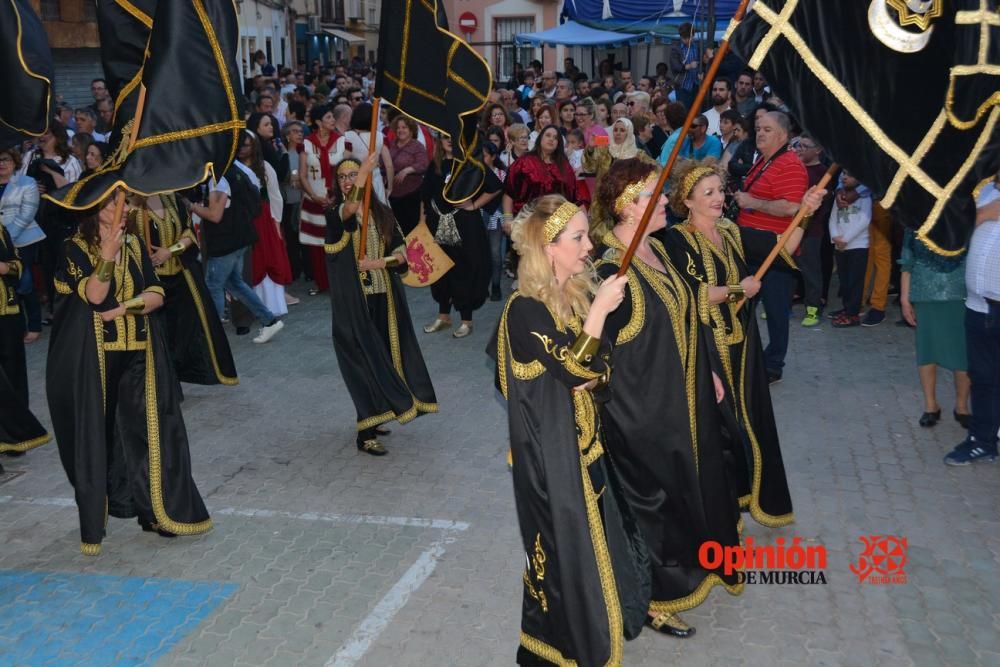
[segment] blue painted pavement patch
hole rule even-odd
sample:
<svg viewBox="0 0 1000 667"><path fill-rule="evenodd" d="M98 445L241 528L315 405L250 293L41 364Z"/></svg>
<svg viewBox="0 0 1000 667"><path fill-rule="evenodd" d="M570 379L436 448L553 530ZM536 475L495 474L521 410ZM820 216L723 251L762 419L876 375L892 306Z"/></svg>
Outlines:
<svg viewBox="0 0 1000 667"><path fill-rule="evenodd" d="M152 665L238 589L237 584L101 575L9 571L0 573L0 663L7 665L81 664L93 667L102 666Z"/></svg>

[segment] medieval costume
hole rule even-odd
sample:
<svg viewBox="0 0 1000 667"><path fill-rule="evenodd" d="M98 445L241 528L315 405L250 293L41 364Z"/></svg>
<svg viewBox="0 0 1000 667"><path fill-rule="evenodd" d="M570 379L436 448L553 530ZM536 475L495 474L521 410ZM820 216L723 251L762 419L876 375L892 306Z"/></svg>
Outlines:
<svg viewBox="0 0 1000 667"><path fill-rule="evenodd" d="M738 226L723 217L716 224L724 245L718 247L688 223L671 227L664 232L664 244L671 260L691 286L697 300L697 313L702 324L711 328L726 390L725 408L729 409L738 423L738 433L732 433L732 451L728 460L731 482L737 486L741 508L748 509L754 520L766 526L775 527L793 523L792 505L780 449L758 327L752 305L735 300L711 305L708 295L708 286L736 285L752 273L747 266L759 266L777 242L778 234ZM776 264L771 270L795 270L794 260L782 249L783 265Z"/></svg>
<svg viewBox="0 0 1000 667"><path fill-rule="evenodd" d="M166 325L166 337L177 376L180 381L195 384L212 385L216 384L235 385L238 381L231 350L220 319L205 283L204 273L198 257L198 241L185 206L173 195L159 195L162 211L158 213L145 206L137 210L137 229L147 249L165 248L171 251L171 257L154 270L165 292L161 318ZM181 244L181 238L191 240L191 245Z"/></svg>
<svg viewBox="0 0 1000 667"><path fill-rule="evenodd" d="M601 353L589 360L573 351L583 329L579 317L560 327L544 303L514 292L507 303L488 351L496 356L496 384L507 400L516 507L525 554L520 644L517 656L518 664L621 665L624 637L632 638L641 631L649 598L648 563L641 537L606 458L595 391L573 389L596 378L605 382L611 373Z"/></svg>
<svg viewBox="0 0 1000 667"><path fill-rule="evenodd" d="M309 292L313 294L328 290L328 280L325 263L324 245L326 236L326 226L325 211L321 203L313 200L308 194L304 193L299 225L299 243L305 248L310 261L312 276L317 286ZM300 175L300 179L308 182L308 186L316 197L332 197L335 192L335 146L340 135L330 132L325 143L320 137L320 131L313 131L306 138L300 148L306 159L306 168Z"/></svg>
<svg viewBox="0 0 1000 667"><path fill-rule="evenodd" d="M406 423L425 413L438 412L436 397L414 331L401 281L397 272L388 268L359 271L358 256L376 259L404 252L401 232L393 221L394 233L390 239L383 236L375 216L392 216L389 208L373 200L363 253L359 225L360 211L345 220L341 219L343 204L330 209L326 217L327 242L325 247L330 285L333 342L341 373L357 411L358 449L378 456L386 452L375 437L375 428L390 421ZM358 163L347 161L340 168L349 165L356 171ZM386 266L396 263L387 259Z"/></svg>
<svg viewBox="0 0 1000 667"><path fill-rule="evenodd" d="M439 315L447 319L453 307L459 313L463 323L472 323L472 313L484 304L489 294L492 265L489 241L481 209L468 210L456 207L444 199L444 189L451 175L454 160L447 158L441 161L440 169L433 163L424 176L423 191L424 206L428 226L445 252L454 263L453 267L431 286L431 293L439 308ZM481 189L472 197L471 202L486 194L500 195L503 185L492 170L487 169ZM448 225L454 231L451 235L439 233L441 225ZM455 337L461 337L471 329L467 326L456 332ZM438 322L444 322L439 318L435 324L424 328L436 331Z"/></svg>
<svg viewBox="0 0 1000 667"><path fill-rule="evenodd" d="M95 267L109 265L100 258L99 250L78 233L66 242L66 252L56 283L59 296L48 355L46 380L49 406L62 464L75 491L81 529L81 551L88 555L99 555L108 515L125 518L137 515L143 529L170 535L191 535L208 531L213 525L192 477L187 435L178 400L179 384L172 366L163 324L157 313L135 315L131 311L105 322L99 314L129 303L144 292L164 294L148 256L137 236L128 235L105 281ZM105 302L93 306L86 298L86 284L91 279L110 283Z"/></svg>
<svg viewBox="0 0 1000 667"><path fill-rule="evenodd" d="M285 245L281 236L280 225L283 203L279 182L275 170L270 164L264 160L261 164L264 174L264 182L258 184L261 195L261 204L253 223L257 233L257 240L251 251L251 283L259 299L275 316L287 315L288 309L284 286L292 283L292 274Z"/></svg>
<svg viewBox="0 0 1000 667"><path fill-rule="evenodd" d="M22 267L11 238L5 227L0 224L0 262L7 265L7 273L0 277L0 453L19 454L44 444L50 440L48 433L29 409L28 380L24 345L25 327L16 290Z"/></svg>
<svg viewBox="0 0 1000 667"><path fill-rule="evenodd" d="M716 570L703 569L698 556L701 545L711 540L727 547L739 547L739 506L728 480L723 452L724 442L709 361L690 289L670 262L662 245L653 238L648 243L666 272L634 256L626 274L628 282L623 303L608 316L604 331L612 345L611 362L614 368L613 398L602 406L608 449L648 547L652 577L651 626L658 631L685 638L695 631L674 614L701 605L713 587L720 584L733 595L743 592L735 573L724 575L721 566ZM606 249L597 270L604 279L617 274L626 247L612 231L602 239Z"/></svg>

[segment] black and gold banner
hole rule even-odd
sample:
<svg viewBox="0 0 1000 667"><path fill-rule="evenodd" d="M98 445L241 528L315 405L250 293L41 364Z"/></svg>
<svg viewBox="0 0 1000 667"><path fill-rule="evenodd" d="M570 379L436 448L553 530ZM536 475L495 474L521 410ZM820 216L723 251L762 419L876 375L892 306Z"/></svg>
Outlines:
<svg viewBox="0 0 1000 667"><path fill-rule="evenodd" d="M232 0L172 0L157 3L148 42L147 55L141 67L141 84L147 90L141 119L130 117L116 109L112 145L115 149L106 163L94 173L45 197L64 207L79 210L88 208L105 198L117 187L145 196L188 188L203 181L212 173L220 176L229 167L236 153L240 130L244 125L241 111L242 97L237 97L238 74L235 65L238 30L236 10ZM141 123L136 142L130 148L126 141L135 122Z"/></svg>
<svg viewBox="0 0 1000 667"><path fill-rule="evenodd" d="M454 166L444 192L445 199L455 204L473 197L482 187L485 177L477 128L478 113L485 106L492 83L492 76L488 63L464 40L448 31L447 19L439 0L383 0L379 48L379 68L375 86L375 95L407 115L450 136L453 144Z"/></svg>
<svg viewBox="0 0 1000 667"><path fill-rule="evenodd" d="M848 3L819 0L757 0L747 18L731 30L730 47L753 68L761 70L801 123L843 165L862 180L901 222L917 231L917 236L930 248L941 255L956 255L963 251L975 224L973 186L1000 168L1000 14L997 0L856 0Z"/></svg>
<svg viewBox="0 0 1000 667"><path fill-rule="evenodd" d="M134 116L144 60L158 0L97 0L97 14L101 48L101 58L108 90L115 107L115 115L123 114L127 119Z"/></svg>
<svg viewBox="0 0 1000 667"><path fill-rule="evenodd" d="M51 93L54 67L46 33L38 16L26 0L0 0L0 72L3 72L4 89L0 99L0 123L19 133L39 136L47 131L51 110Z"/></svg>

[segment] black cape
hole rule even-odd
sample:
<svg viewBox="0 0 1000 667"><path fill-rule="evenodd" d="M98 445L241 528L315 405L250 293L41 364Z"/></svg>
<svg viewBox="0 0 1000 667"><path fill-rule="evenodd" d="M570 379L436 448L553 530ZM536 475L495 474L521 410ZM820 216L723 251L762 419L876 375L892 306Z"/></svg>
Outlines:
<svg viewBox="0 0 1000 667"><path fill-rule="evenodd" d="M27 373L23 338L24 328L17 290L17 278L23 269L7 229L0 224L0 261L7 263L11 270L7 275L0 277L0 314L0 328L0 354L3 360L0 364L0 452L23 452L47 443L50 439L48 433L29 409Z"/></svg>
<svg viewBox="0 0 1000 667"><path fill-rule="evenodd" d="M662 273L635 256L627 272L628 284L622 304L609 315L604 331L613 345L611 357L613 368L612 399L603 405L609 452L622 479L627 498L638 519L650 553L653 586L650 612L677 613L701 604L715 585L723 585L730 594L740 594L744 586L736 581L736 573L724 575L721 567L710 571L699 565L698 550L707 540L738 548L740 513L737 498L727 477L723 451L725 440L711 374L711 367L690 289L669 260L659 241L651 239L650 244L668 272ZM602 240L606 249L597 271L604 278L617 274L625 247L610 231Z"/></svg>
<svg viewBox="0 0 1000 667"><path fill-rule="evenodd" d="M717 225L725 246L722 250L687 225L679 225L666 230L663 236L668 254L675 265L686 268L681 272L697 296L699 318L702 324L711 328L715 349L727 395L725 406L738 422L738 438L734 438L729 463L730 477L738 490L741 507L746 508L758 523L773 528L794 522L792 507L771 400L759 331L752 302L745 302L737 310L734 304L711 305L708 301L707 288L738 283L752 272L751 267L760 263L777 242L777 234L741 227L723 218ZM793 270L796 264L784 249L771 270Z"/></svg>
<svg viewBox="0 0 1000 667"><path fill-rule="evenodd" d="M415 335L404 291L398 273L384 269L368 272L375 275L360 275L357 262L360 240L357 215L342 221L337 207L327 212L327 241L325 248L330 286L333 343L341 374L357 410L357 431L363 431L390 421L405 423L423 414L438 411L435 393ZM402 246L401 233L388 241L381 238L372 216L369 220L367 257L377 258L388 255L386 248ZM380 280L386 289L382 294L365 294L362 280L369 283Z"/></svg>
<svg viewBox="0 0 1000 667"><path fill-rule="evenodd" d="M540 658L559 665L573 661L580 666L619 665L622 659L623 637L634 638L642 629L649 599L649 564L638 526L621 494L616 475L605 455L596 397L591 391L574 392L572 388L602 375L606 362L596 358L589 368L577 364L566 352L581 330L579 321L560 329L543 303L514 292L508 301L488 351L497 361L497 386L507 399L515 497L526 562L518 663L531 664Z"/></svg>
<svg viewBox="0 0 1000 667"><path fill-rule="evenodd" d="M104 397L105 391L103 328L99 316L68 281L64 265L56 276L57 299L47 359L46 380L48 403L61 461L75 492L83 544L100 545L104 534L106 515L125 517L135 516L123 469L120 444L109 448L106 433ZM146 317L146 355L145 414L117 414L115 439L121 440L126 429L132 438L140 434L146 439L148 488L156 523L165 530L183 536L209 531L213 525L192 477L188 440L179 402L179 385L171 364L162 321L155 312Z"/></svg>
<svg viewBox="0 0 1000 667"><path fill-rule="evenodd" d="M221 321L205 283L204 273L199 259L198 241L185 209L173 196L160 196L164 206L165 220L157 220L145 207L137 211L138 231L145 241L148 226L151 246L168 247L182 238L189 238L194 242L188 249L175 258L176 264L168 261L169 270L157 269L157 275L165 290L165 299L161 313L166 325L166 335L177 376L180 381L199 385L237 385L238 380L231 349Z"/></svg>

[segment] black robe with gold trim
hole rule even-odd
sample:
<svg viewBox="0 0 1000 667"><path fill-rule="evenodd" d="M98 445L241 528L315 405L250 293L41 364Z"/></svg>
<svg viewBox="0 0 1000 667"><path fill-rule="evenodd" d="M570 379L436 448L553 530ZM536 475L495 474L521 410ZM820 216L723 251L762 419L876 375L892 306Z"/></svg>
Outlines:
<svg viewBox="0 0 1000 667"><path fill-rule="evenodd" d="M179 386L170 359L162 321L156 312L144 316L124 315L106 323L86 299L85 288L98 252L78 235L66 241L66 254L56 277L57 300L47 360L46 381L48 401L61 461L74 490L79 516L83 552L90 555L99 554L108 514L124 518L136 515L131 489L142 487L150 495L141 502L150 506L157 526L180 536L208 532L213 525L192 477L188 440L179 402ZM137 237L128 234L111 282L108 299L99 309L147 291L161 291L150 261ZM115 434L106 433L107 366L112 354L144 354L144 376L133 381L131 402L139 395L144 408L137 412L118 410L115 416ZM131 465L142 470L143 480L127 480L124 452L143 452L147 459Z"/></svg>
<svg viewBox="0 0 1000 667"><path fill-rule="evenodd" d="M614 370L612 399L602 406L609 451L649 548L652 576L651 612L676 613L701 605L714 586L722 584L730 594L741 594L743 586L737 582L735 573L725 576L721 569L707 570L699 564L698 552L702 544L712 540L726 546L739 546L740 513L737 498L727 476L723 450L725 440L711 376L711 367L690 289L668 259L660 242L652 238L649 243L666 270L665 274L635 256L627 272L628 283L623 303L608 316L604 331L613 344L611 359ZM616 275L625 246L609 231L602 240L606 249L597 270L602 277Z"/></svg>
<svg viewBox="0 0 1000 667"><path fill-rule="evenodd" d="M738 489L741 507L745 508L758 523L771 527L786 525L795 521L770 395L759 331L751 301L741 305L726 303L712 305L708 299L708 287L737 284L752 273L748 267L760 264L777 242L776 233L741 227L724 218L716 223L725 247L719 248L688 224L681 224L664 231L663 237L667 253L696 294L698 315L702 324L711 328L723 381L727 391L726 406L739 423L740 438L735 438L729 459L730 477ZM781 261L770 270L790 270L796 268L793 259L783 250L780 255Z"/></svg>
<svg viewBox="0 0 1000 667"><path fill-rule="evenodd" d="M8 265L8 273L0 278L0 452L23 452L47 443L51 438L29 408L28 382L24 344L25 329L16 288L22 269L22 265L6 228L0 223L0 261Z"/></svg>
<svg viewBox="0 0 1000 667"><path fill-rule="evenodd" d="M203 269L198 259L198 240L191 225L190 216L173 195L160 195L164 210L162 219L145 206L137 211L137 230L144 240L149 236L148 246L168 248L182 238L188 238L193 242L184 252L171 258L154 270L165 289L165 298L162 315L166 325L166 334L178 379L183 382L205 385L237 385L238 380L231 349L221 321L206 287Z"/></svg>
<svg viewBox="0 0 1000 667"><path fill-rule="evenodd" d="M357 215L341 221L339 206L327 212L327 233L325 249L330 286L333 343L341 373L357 411L357 431L364 431L390 421L408 422L421 415L438 411L436 396L413 327L403 287L397 272L384 269L359 272L358 262L360 235ZM400 249L403 245L402 236L397 227L392 239L383 239L371 215L366 239L366 256L375 259L388 255L387 248Z"/></svg>
<svg viewBox="0 0 1000 667"><path fill-rule="evenodd" d="M589 666L622 664L623 637L633 638L642 630L649 598L649 567L645 546L605 453L595 393L572 389L602 375L608 368L601 357L587 367L578 364L568 350L582 329L579 319L561 328L543 303L514 292L508 301L488 351L497 361L497 385L507 400L515 498L526 561L518 663L533 664L540 659L556 664Z"/></svg>

